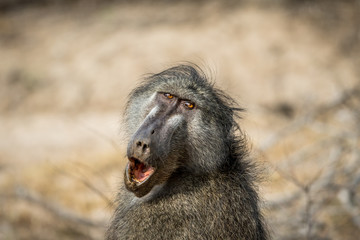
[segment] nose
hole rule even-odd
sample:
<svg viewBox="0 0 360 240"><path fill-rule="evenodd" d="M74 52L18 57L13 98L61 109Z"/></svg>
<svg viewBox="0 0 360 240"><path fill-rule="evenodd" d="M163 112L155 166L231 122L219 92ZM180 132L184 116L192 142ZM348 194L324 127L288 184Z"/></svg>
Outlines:
<svg viewBox="0 0 360 240"><path fill-rule="evenodd" d="M153 130L150 131L145 131L141 132L134 138L132 146L133 157L137 158L140 160L144 160L148 158L150 156L151 152L151 134L152 136L155 132L154 128Z"/></svg>
<svg viewBox="0 0 360 240"><path fill-rule="evenodd" d="M135 145L137 146L133 147L137 150L136 151L143 154L150 151L150 140L148 139L140 139L142 140L135 141Z"/></svg>

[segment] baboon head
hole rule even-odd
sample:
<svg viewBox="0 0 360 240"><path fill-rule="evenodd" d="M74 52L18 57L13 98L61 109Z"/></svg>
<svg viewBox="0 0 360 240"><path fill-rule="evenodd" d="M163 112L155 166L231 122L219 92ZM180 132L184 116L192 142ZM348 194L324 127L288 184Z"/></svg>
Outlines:
<svg viewBox="0 0 360 240"><path fill-rule="evenodd" d="M223 164L230 151L234 124L233 113L234 108L230 107L231 99L226 97L221 91L217 90L207 81L205 75L197 67L182 65L164 71L146 78L144 82L130 94L125 113L125 126L130 139L128 144L127 151L128 162L125 171L125 186L137 196L141 197L149 193L154 186L165 183L175 171L186 171L199 175L209 173L217 169Z"/></svg>

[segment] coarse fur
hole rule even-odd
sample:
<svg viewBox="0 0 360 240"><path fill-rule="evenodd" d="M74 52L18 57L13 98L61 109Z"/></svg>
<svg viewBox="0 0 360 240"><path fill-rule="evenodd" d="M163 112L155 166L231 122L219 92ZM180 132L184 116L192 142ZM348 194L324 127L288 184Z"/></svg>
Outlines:
<svg viewBox="0 0 360 240"><path fill-rule="evenodd" d="M246 139L235 120L240 110L232 99L209 83L205 75L196 65L180 65L150 76L130 94L125 113L125 121L129 142L127 154L130 162L135 157L145 165L154 167L155 173L143 183L132 182L130 163L125 171L125 183L121 186L117 201L117 207L106 235L107 240L127 239L270 239L259 205L259 198L254 185L256 178L254 163L249 159Z"/></svg>

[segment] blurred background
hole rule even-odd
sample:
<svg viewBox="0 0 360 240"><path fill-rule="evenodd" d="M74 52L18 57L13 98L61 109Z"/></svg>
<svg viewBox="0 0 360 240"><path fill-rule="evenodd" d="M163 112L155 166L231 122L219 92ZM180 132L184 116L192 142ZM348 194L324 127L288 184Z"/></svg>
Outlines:
<svg viewBox="0 0 360 240"><path fill-rule="evenodd" d="M121 131L121 114L128 94L146 73L155 73L185 61L195 62L206 70L219 88L227 92L247 110L240 124L249 137L253 155L264 170L264 178L259 187L264 202L263 208L275 239L358 239L360 233L360 0L303 0L181 1L159 0L138 1L0 0L0 239L102 239L107 224L114 208L113 201L122 178L122 172L125 162L125 145Z"/></svg>

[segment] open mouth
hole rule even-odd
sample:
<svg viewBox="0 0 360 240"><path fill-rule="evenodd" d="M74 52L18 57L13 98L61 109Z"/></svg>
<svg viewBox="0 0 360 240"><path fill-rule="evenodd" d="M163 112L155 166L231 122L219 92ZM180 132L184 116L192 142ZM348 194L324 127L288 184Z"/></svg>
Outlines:
<svg viewBox="0 0 360 240"><path fill-rule="evenodd" d="M155 172L155 168L151 166L146 164L135 158L129 158L129 162L127 166L127 175L129 180L136 183L136 185L139 185L147 181L153 174Z"/></svg>

